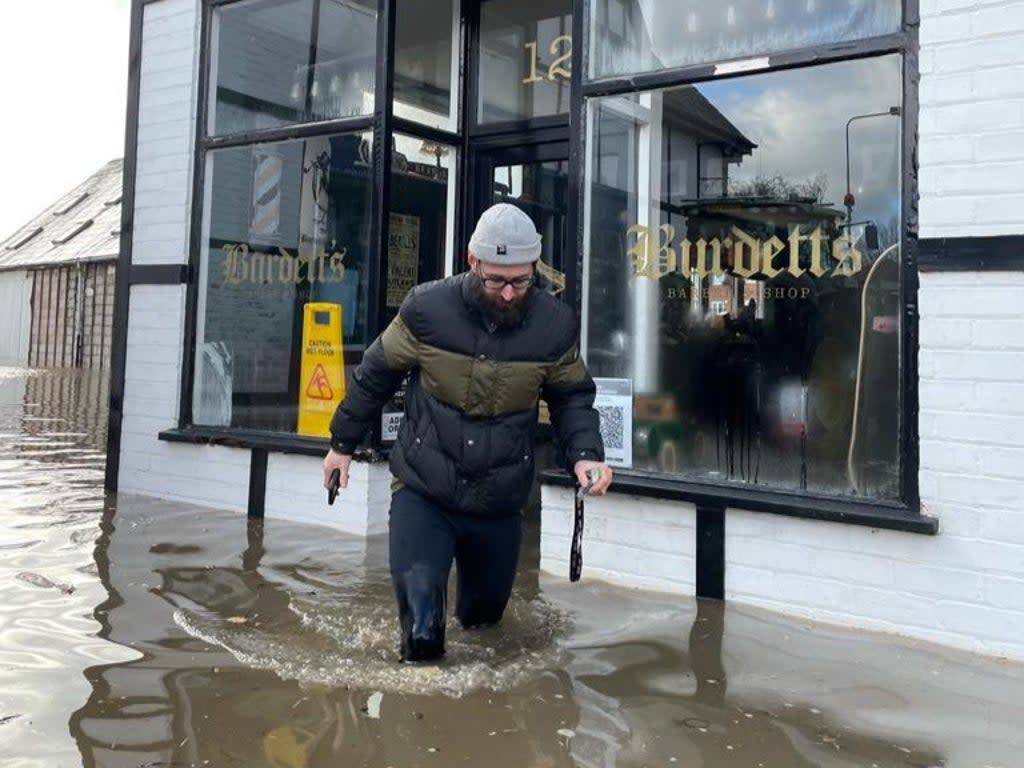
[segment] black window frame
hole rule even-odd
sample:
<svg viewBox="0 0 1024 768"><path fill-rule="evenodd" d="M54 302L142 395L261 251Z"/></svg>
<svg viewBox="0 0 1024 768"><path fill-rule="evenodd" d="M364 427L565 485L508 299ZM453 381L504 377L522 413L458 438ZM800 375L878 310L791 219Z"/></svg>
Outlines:
<svg viewBox="0 0 1024 768"><path fill-rule="evenodd" d="M397 0L377 0L377 28L375 102L373 114L213 137L207 135L212 17L217 8L246 0L202 0L199 68L187 267L179 272L186 287L182 381L177 428L161 432L161 439L181 442L221 444L252 448L254 453L272 451L321 456L328 446L326 438L236 428L195 426L191 424L195 365L203 200L208 152L218 148L371 130L374 136L370 268L369 280L376 307L368 316L368 339L382 331L386 297L381 289L387 268L387 226L390 196L390 151L394 132L453 146L456 154L455 270L469 237L474 201L475 149L497 142L536 141L540 135L569 133L569 206L566 224L577 253L583 253L582 204L586 189L585 168L586 99L748 75L748 71L715 76L715 64L690 65L631 76L585 80L593 0L574 0L571 11L573 40L569 114L509 122L477 123L480 0L460 0L459 61L456 131L428 127L393 115L395 25ZM937 519L922 514L919 493L918 380L918 323L917 148L919 60L919 0L902 0L903 22L900 32L872 38L770 54L766 72L896 53L903 57L902 162L902 351L901 496L899 502L856 500L802 493L679 480L632 470L617 470L615 492L688 502L704 510L732 508L932 534L938 531ZM582 258L575 259L575 268L567 270L565 297L580 312L582 305ZM562 471L544 472L544 482L569 486L574 481ZM369 458L381 458L379 426L369 438ZM150 0L134 0L140 7Z"/></svg>
<svg viewBox="0 0 1024 768"><path fill-rule="evenodd" d="M175 442L210 443L309 455L322 455L328 447L327 437L311 437L292 432L273 432L237 427L194 425L192 414L197 343L200 262L202 251L202 228L207 162L210 151L321 136L372 132L373 141L368 295L373 299L367 315L367 340L375 339L383 329L386 297L382 287L387 273L388 229L390 206L392 136L397 133L454 147L458 184L464 188L465 165L463 161L466 54L466 0L461 0L459 38L453 41L460 53L459 93L451 96L458 101L457 133L393 116L395 28L397 0L377 0L377 29L374 94L374 109L371 114L219 135L209 134L213 15L219 8L252 0L203 0L201 8L199 74L195 107L195 132L185 308L184 344L177 428L161 432L159 438ZM380 459L380 426L376 422L366 442L365 458ZM358 363L362 353L349 353L345 364ZM461 222L461 196L457 194L455 216ZM317 14L321 0L310 0Z"/></svg>
<svg viewBox="0 0 1024 768"><path fill-rule="evenodd" d="M899 451L902 464L899 501L849 499L819 494L669 478L662 474L622 468L617 470L613 490L638 496L671 499L695 504L700 509L739 509L931 534L938 532L937 519L922 514L919 488L918 367L919 329L918 304L918 180L917 157L919 97L919 0L902 0L902 25L898 33L769 54L756 53L757 59L768 59L768 66L752 71L735 71L720 75L714 74L721 61L676 67L628 76L587 79L590 48L590 22L595 0L576 0L573 19L573 47L570 120L570 193L569 232L575 232L577 254L583 254L587 233L582 230L582 213L587 181L583 176L588 99L649 91L657 89L898 53L903 61L903 101L901 115L901 360L901 422ZM575 271L567 275L567 295L572 298L578 313L582 311L582 258L577 258ZM573 480L561 472L546 472L543 479L554 484L571 485Z"/></svg>

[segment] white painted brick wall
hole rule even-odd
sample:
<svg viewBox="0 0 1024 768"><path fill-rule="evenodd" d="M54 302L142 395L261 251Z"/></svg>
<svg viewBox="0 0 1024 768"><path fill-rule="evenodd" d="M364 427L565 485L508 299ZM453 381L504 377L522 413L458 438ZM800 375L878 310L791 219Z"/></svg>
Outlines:
<svg viewBox="0 0 1024 768"><path fill-rule="evenodd" d="M929 273L921 276L920 487L924 511L940 519L940 534L929 536L814 521L730 509L726 519L726 595L729 600L758 605L814 619L908 635L976 651L1024 658L1024 445L1024 382L1019 327L1024 299L1024 274ZM664 576L662 563L632 549L636 537L627 532L617 547L590 546L591 521L601 507L588 503L588 534L585 538L585 571L611 580L642 584ZM677 526L692 568L693 512L684 506L614 495L603 501L621 519ZM571 520L571 500L566 490L545 488L543 568L564 574ZM692 594L692 583L674 582L657 586ZM640 571L620 577L621 563Z"/></svg>
<svg viewBox="0 0 1024 768"><path fill-rule="evenodd" d="M386 532L390 499L390 474L386 465L354 462L351 467L348 487L340 491L334 505L328 505L322 483L321 459L314 457L272 453L268 458L267 482L265 501L265 517L326 526L358 535L368 535Z"/></svg>
<svg viewBox="0 0 1024 768"><path fill-rule="evenodd" d="M137 264L187 263L190 211L192 155L194 145L196 84L198 63L199 7L197 0L164 0L144 6L136 172L135 215L132 261Z"/></svg>
<svg viewBox="0 0 1024 768"><path fill-rule="evenodd" d="M1001 273L920 275L920 484L923 509L940 520L940 534L932 537L729 510L727 521L726 597L821 619L902 633L980 651L1024 658L1024 389L1024 275ZM921 237L960 237L1024 233L1024 1L922 0L920 151Z"/></svg>
<svg viewBox="0 0 1024 768"><path fill-rule="evenodd" d="M1019 273L921 274L920 307L920 483L923 511L940 519L940 534L927 536L729 509L726 521L726 598L843 624L904 634L978 651L1024 658L1024 301L1024 275ZM1024 233L1024 1L922 0L920 151L921 237L960 237ZM627 543L606 549L590 546L585 535L585 569L630 583L663 576L661 564L631 550ZM572 501L565 490L545 489L543 567L564 574ZM607 501L626 520L656 514L661 524L676 526L692 539L692 509L613 494ZM622 563L636 563L640 573L622 579L613 571ZM667 583L673 591L692 592L692 584Z"/></svg>
<svg viewBox="0 0 1024 768"><path fill-rule="evenodd" d="M244 512L247 508L250 451L217 446L197 446L164 442L157 439L159 431L177 426L185 316L185 287L140 285L132 287L130 297L119 480L119 490L151 495ZM138 264L186 263L188 255L190 180L195 127L195 90L199 27L199 3L195 0L165 0L144 6L136 188L132 261Z"/></svg>
<svg viewBox="0 0 1024 768"><path fill-rule="evenodd" d="M922 237L954 237L1022 233L1024 203L1024 2L1000 0L922 0L920 36L920 233Z"/></svg>
<svg viewBox="0 0 1024 768"><path fill-rule="evenodd" d="M943 529L936 565L950 569L949 577L935 580L941 588L932 590L933 599L949 603L938 626L964 643L995 646L1015 655L1024 656L1024 641L1019 633L1024 621L1024 438L1024 368L1021 364L1024 275L1018 273L922 274L920 302L922 316L920 408L922 501L928 510L939 516ZM907 581L925 591L929 584ZM910 581L917 575L903 574Z"/></svg>
<svg viewBox="0 0 1024 768"><path fill-rule="evenodd" d="M157 440L158 432L176 426L182 362L185 286L156 286L140 285L132 288L130 298L119 478L119 490L180 500L203 505L243 511L247 508L249 452L225 447L181 445Z"/></svg>
<svg viewBox="0 0 1024 768"><path fill-rule="evenodd" d="M633 587L688 594L695 590L695 512L691 505L616 495L586 500L583 542L583 563L582 578L595 578ZM570 489L544 485L542 493L541 569L567 578L574 519L573 495Z"/></svg>

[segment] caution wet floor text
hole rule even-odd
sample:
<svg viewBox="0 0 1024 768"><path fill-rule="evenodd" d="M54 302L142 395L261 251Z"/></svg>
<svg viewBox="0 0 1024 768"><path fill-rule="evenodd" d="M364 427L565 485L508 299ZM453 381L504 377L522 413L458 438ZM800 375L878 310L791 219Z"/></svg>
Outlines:
<svg viewBox="0 0 1024 768"><path fill-rule="evenodd" d="M330 421L337 406L345 396L344 357L342 334L342 306L334 303L307 303L304 308L303 335L299 400L298 432L305 435L328 436Z"/></svg>

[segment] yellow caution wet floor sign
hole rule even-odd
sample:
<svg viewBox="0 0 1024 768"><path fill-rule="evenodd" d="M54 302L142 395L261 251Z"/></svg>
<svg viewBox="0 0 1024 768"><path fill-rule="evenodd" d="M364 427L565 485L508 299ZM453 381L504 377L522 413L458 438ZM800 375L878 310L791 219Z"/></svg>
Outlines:
<svg viewBox="0 0 1024 768"><path fill-rule="evenodd" d="M342 305L333 303L306 303L304 313L298 426L297 431L302 434L328 437L330 421L337 406L345 396L344 359L342 335Z"/></svg>

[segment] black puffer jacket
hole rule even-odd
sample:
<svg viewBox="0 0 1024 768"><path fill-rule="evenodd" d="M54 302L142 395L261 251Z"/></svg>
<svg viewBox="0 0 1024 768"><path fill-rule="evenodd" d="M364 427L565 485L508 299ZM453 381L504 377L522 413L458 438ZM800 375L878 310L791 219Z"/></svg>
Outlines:
<svg viewBox="0 0 1024 768"><path fill-rule="evenodd" d="M567 305L544 292L531 290L526 318L520 327L510 330L495 329L485 318L471 290L469 273L417 286L407 297L394 321L368 349L331 424L332 448L350 454L364 437L380 407L392 396L409 371L405 418L389 460L392 473L406 485L454 511L479 516L502 516L518 512L528 497L534 471L534 437L538 416L538 397L546 399L567 470L581 459L604 460L598 415L593 406L595 387L578 353L576 316Z"/></svg>

